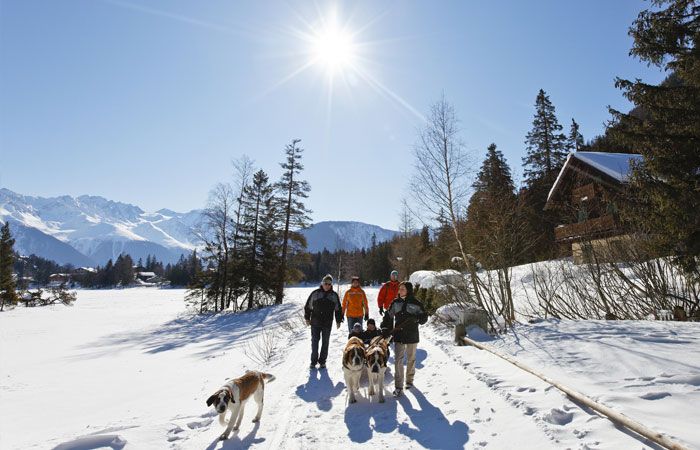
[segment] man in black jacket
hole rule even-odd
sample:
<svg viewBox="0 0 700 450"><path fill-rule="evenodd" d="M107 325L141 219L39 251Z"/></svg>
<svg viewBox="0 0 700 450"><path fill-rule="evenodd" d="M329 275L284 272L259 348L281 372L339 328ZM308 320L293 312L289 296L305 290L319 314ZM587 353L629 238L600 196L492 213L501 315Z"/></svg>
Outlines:
<svg viewBox="0 0 700 450"><path fill-rule="evenodd" d="M339 298L332 286L333 280L331 275L326 275L323 279L321 287L313 291L308 298L304 308L306 324L311 327L312 348L310 369L314 369L318 362L320 368L325 368L328 351L329 341L334 315L338 329L343 319L342 314L342 310ZM319 356L318 346L319 340L322 340L321 350Z"/></svg>
<svg viewBox="0 0 700 450"><path fill-rule="evenodd" d="M398 288L399 297L394 300L389 308L385 313L381 325L382 333L386 338L392 333L395 349L395 388L393 395L397 397L401 395L404 387L404 355L406 358L405 387L409 389L413 387L413 383L415 372L415 358L419 336L418 326L426 323L428 317L422 304L414 297L412 283L403 281Z"/></svg>

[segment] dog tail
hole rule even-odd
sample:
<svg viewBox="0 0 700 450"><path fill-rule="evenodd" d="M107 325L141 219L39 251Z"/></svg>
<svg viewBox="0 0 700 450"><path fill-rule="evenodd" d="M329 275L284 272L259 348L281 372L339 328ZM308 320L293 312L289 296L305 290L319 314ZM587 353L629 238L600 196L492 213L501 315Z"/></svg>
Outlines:
<svg viewBox="0 0 700 450"><path fill-rule="evenodd" d="M276 377L274 375L266 373L261 373L262 377L266 382L270 382L275 381Z"/></svg>

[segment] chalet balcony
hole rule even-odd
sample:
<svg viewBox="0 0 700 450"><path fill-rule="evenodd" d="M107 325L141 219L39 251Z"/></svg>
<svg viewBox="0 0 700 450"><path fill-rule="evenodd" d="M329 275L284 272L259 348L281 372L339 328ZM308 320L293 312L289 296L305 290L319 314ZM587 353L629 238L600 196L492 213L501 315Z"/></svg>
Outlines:
<svg viewBox="0 0 700 450"><path fill-rule="evenodd" d="M597 218L589 219L583 222L558 226L555 230L555 241L560 242L581 239L600 237L602 235L609 235L616 234L621 230L619 222L613 215L608 214Z"/></svg>

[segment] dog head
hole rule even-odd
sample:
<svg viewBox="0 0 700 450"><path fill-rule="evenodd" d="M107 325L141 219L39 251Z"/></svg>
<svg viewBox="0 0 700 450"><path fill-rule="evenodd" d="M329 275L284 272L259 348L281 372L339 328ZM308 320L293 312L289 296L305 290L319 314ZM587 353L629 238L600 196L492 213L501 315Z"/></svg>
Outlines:
<svg viewBox="0 0 700 450"><path fill-rule="evenodd" d="M372 373L378 373L381 368L386 368L386 354L382 347L378 346L374 346L367 353L367 365Z"/></svg>
<svg viewBox="0 0 700 450"><path fill-rule="evenodd" d="M365 363L366 356L363 342L358 337L351 337L349 340L344 353L343 362L345 367L359 370Z"/></svg>
<svg viewBox="0 0 700 450"><path fill-rule="evenodd" d="M207 406L214 406L215 410L220 414L225 412L227 408L229 401L235 403L230 392L228 389L220 389L209 397L206 402Z"/></svg>

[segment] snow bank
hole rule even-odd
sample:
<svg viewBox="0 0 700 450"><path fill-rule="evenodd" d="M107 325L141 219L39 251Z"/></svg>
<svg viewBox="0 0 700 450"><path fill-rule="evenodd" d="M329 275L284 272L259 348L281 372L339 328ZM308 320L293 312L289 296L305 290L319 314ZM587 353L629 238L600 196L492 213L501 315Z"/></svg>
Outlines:
<svg viewBox="0 0 700 450"><path fill-rule="evenodd" d="M424 270L413 272L409 278L409 281L414 285L419 284L421 288L436 288L447 285L458 285L463 284L465 279L463 274L455 270L449 269L448 270L438 271L430 271Z"/></svg>

